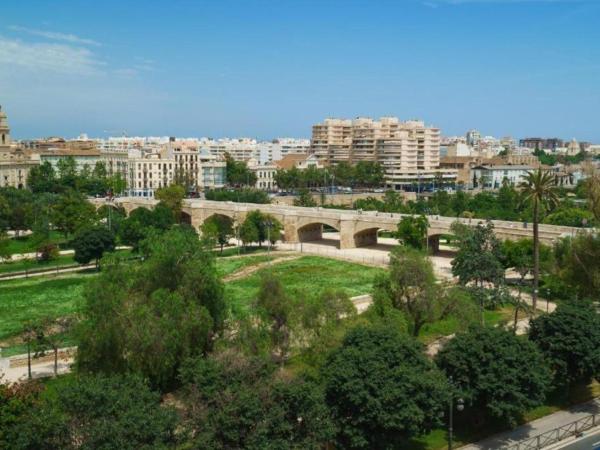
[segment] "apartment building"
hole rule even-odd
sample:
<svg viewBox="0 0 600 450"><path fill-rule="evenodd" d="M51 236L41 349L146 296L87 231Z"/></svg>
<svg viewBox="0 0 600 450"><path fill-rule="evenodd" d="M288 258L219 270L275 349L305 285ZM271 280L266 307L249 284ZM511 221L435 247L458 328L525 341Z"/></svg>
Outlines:
<svg viewBox="0 0 600 450"><path fill-rule="evenodd" d="M432 181L441 175L447 181L456 181L456 170L442 170L439 166L440 142L440 132L438 128L425 126L424 122L415 120L403 122L394 117L384 117L378 120L367 118L358 118L353 120L341 119L327 119L322 123L314 125L312 131L311 152L322 164L333 165L343 162L354 163L361 161L376 161L383 165L387 187L398 190L414 184Z"/></svg>
<svg viewBox="0 0 600 450"><path fill-rule="evenodd" d="M226 163L213 155L201 151L193 144L181 142L173 139L158 152L152 153L141 153L136 157L129 157L129 173L128 179L129 196L153 197L156 190L174 183L180 183L186 185L189 191L196 192L206 189L219 188L225 186L225 177Z"/></svg>
<svg viewBox="0 0 600 450"><path fill-rule="evenodd" d="M276 174L278 169L278 166L272 163L261 164L260 162L253 159L248 161L248 169L253 172L256 176L256 181L255 188L269 191L273 191L277 189L277 185L275 179Z"/></svg>
<svg viewBox="0 0 600 450"><path fill-rule="evenodd" d="M546 149L554 151L555 149L560 148L564 146L564 140L557 138L548 138L530 137L519 140L519 146L537 150L544 150Z"/></svg>

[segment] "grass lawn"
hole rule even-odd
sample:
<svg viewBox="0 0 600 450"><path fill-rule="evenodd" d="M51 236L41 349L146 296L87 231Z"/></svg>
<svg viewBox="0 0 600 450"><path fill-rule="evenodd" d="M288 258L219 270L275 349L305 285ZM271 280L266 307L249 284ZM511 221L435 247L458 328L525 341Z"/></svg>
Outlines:
<svg viewBox="0 0 600 450"><path fill-rule="evenodd" d="M450 335L465 329L468 324L453 315L447 318L431 324L424 325L419 336L419 340L426 344L430 343L441 337ZM514 309L509 306L505 306L493 311L488 310L484 311L484 320L487 325L497 325L503 323L512 323L514 313ZM522 318L523 313L518 318Z"/></svg>
<svg viewBox="0 0 600 450"><path fill-rule="evenodd" d="M60 255L57 259L50 261L37 261L33 259L16 260L11 262L0 263L0 273L21 272L26 270L45 269L53 268L70 265L77 264L72 255ZM121 255L130 255L132 250L126 249L124 250L115 250Z"/></svg>
<svg viewBox="0 0 600 450"><path fill-rule="evenodd" d="M56 318L70 315L77 312L82 295L84 284L91 275L78 274L55 278L41 278L5 281L0 284L0 341L4 341L9 338L19 334L22 330L23 324L30 320L41 319L47 317Z"/></svg>
<svg viewBox="0 0 600 450"><path fill-rule="evenodd" d="M234 317L242 315L246 313L250 304L255 297L259 289L261 275L267 271L272 271L291 295L305 293L309 295L316 295L327 288L342 289L352 296L370 293L375 275L384 271L383 269L342 261L313 256L305 256L295 260L287 261L264 268L245 278L227 283L225 293Z"/></svg>
<svg viewBox="0 0 600 450"><path fill-rule="evenodd" d="M10 243L8 247L10 254L18 254L35 252L36 250L31 239L31 235L20 237L10 239ZM60 245L62 249L67 248L63 246L67 242L63 234L56 231L50 231L50 241L55 244Z"/></svg>
<svg viewBox="0 0 600 450"><path fill-rule="evenodd" d="M24 260L17 260L10 262L0 263L0 273L19 272L27 270L53 268L57 266L63 266L72 264L76 264L72 255L60 255L57 259L50 261L38 261L30 259Z"/></svg>

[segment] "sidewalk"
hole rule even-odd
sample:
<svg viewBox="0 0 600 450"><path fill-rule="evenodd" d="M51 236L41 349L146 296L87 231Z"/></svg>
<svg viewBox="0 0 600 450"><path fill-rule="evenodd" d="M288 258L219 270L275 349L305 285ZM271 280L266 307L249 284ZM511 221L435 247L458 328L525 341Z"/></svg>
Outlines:
<svg viewBox="0 0 600 450"><path fill-rule="evenodd" d="M0 359L0 381L4 383L22 381L26 380L28 377L27 354L23 354ZM54 352L48 351L45 356L37 359L32 358L31 370L33 379L49 377L54 376ZM75 346L59 349L57 369L58 375L62 374L69 373L71 369L70 367L74 360Z"/></svg>
<svg viewBox="0 0 600 450"><path fill-rule="evenodd" d="M593 400L552 414L541 418L511 430L487 438L477 443L468 445L460 448L459 450L497 450L510 445L518 443L520 441L527 439L568 424L592 414L600 413L600 397Z"/></svg>

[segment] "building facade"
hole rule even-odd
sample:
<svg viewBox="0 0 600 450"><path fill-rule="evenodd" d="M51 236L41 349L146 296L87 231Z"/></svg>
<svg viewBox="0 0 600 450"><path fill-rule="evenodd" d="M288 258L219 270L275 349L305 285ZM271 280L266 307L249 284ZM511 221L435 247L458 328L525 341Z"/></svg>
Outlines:
<svg viewBox="0 0 600 450"><path fill-rule="evenodd" d="M34 167L40 164L39 157L27 150L17 146L13 145L10 135L10 129L6 113L0 108L0 187L13 187L19 189L27 188L27 180L30 170Z"/></svg>
<svg viewBox="0 0 600 450"><path fill-rule="evenodd" d="M403 122L394 117L384 117L377 121L369 118L358 118L353 120L339 119L327 119L322 123L313 125L311 145L311 153L324 165L334 165L344 161L353 164L360 161L380 162L384 170L386 183L388 188L399 190L411 185L431 182L440 176L447 181L456 181L456 170L445 171L439 168L440 146L440 132L438 128L425 126L424 122L415 120Z"/></svg>
<svg viewBox="0 0 600 450"><path fill-rule="evenodd" d="M499 165L483 166L484 165L475 167L472 171L473 183L475 187L496 189L500 188L505 180L515 186L524 181L527 174L535 170L536 168L532 166L522 165Z"/></svg>

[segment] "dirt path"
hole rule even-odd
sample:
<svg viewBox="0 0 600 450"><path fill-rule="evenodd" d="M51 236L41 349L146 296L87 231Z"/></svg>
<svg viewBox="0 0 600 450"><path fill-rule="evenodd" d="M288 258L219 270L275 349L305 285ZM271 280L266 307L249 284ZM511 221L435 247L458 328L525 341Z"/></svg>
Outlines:
<svg viewBox="0 0 600 450"><path fill-rule="evenodd" d="M270 261L259 263L253 265L247 266L235 272L223 277L223 282L229 282L244 278L264 268L274 264L278 264L284 262L298 259L303 255L291 255L289 256L281 257L274 259Z"/></svg>

